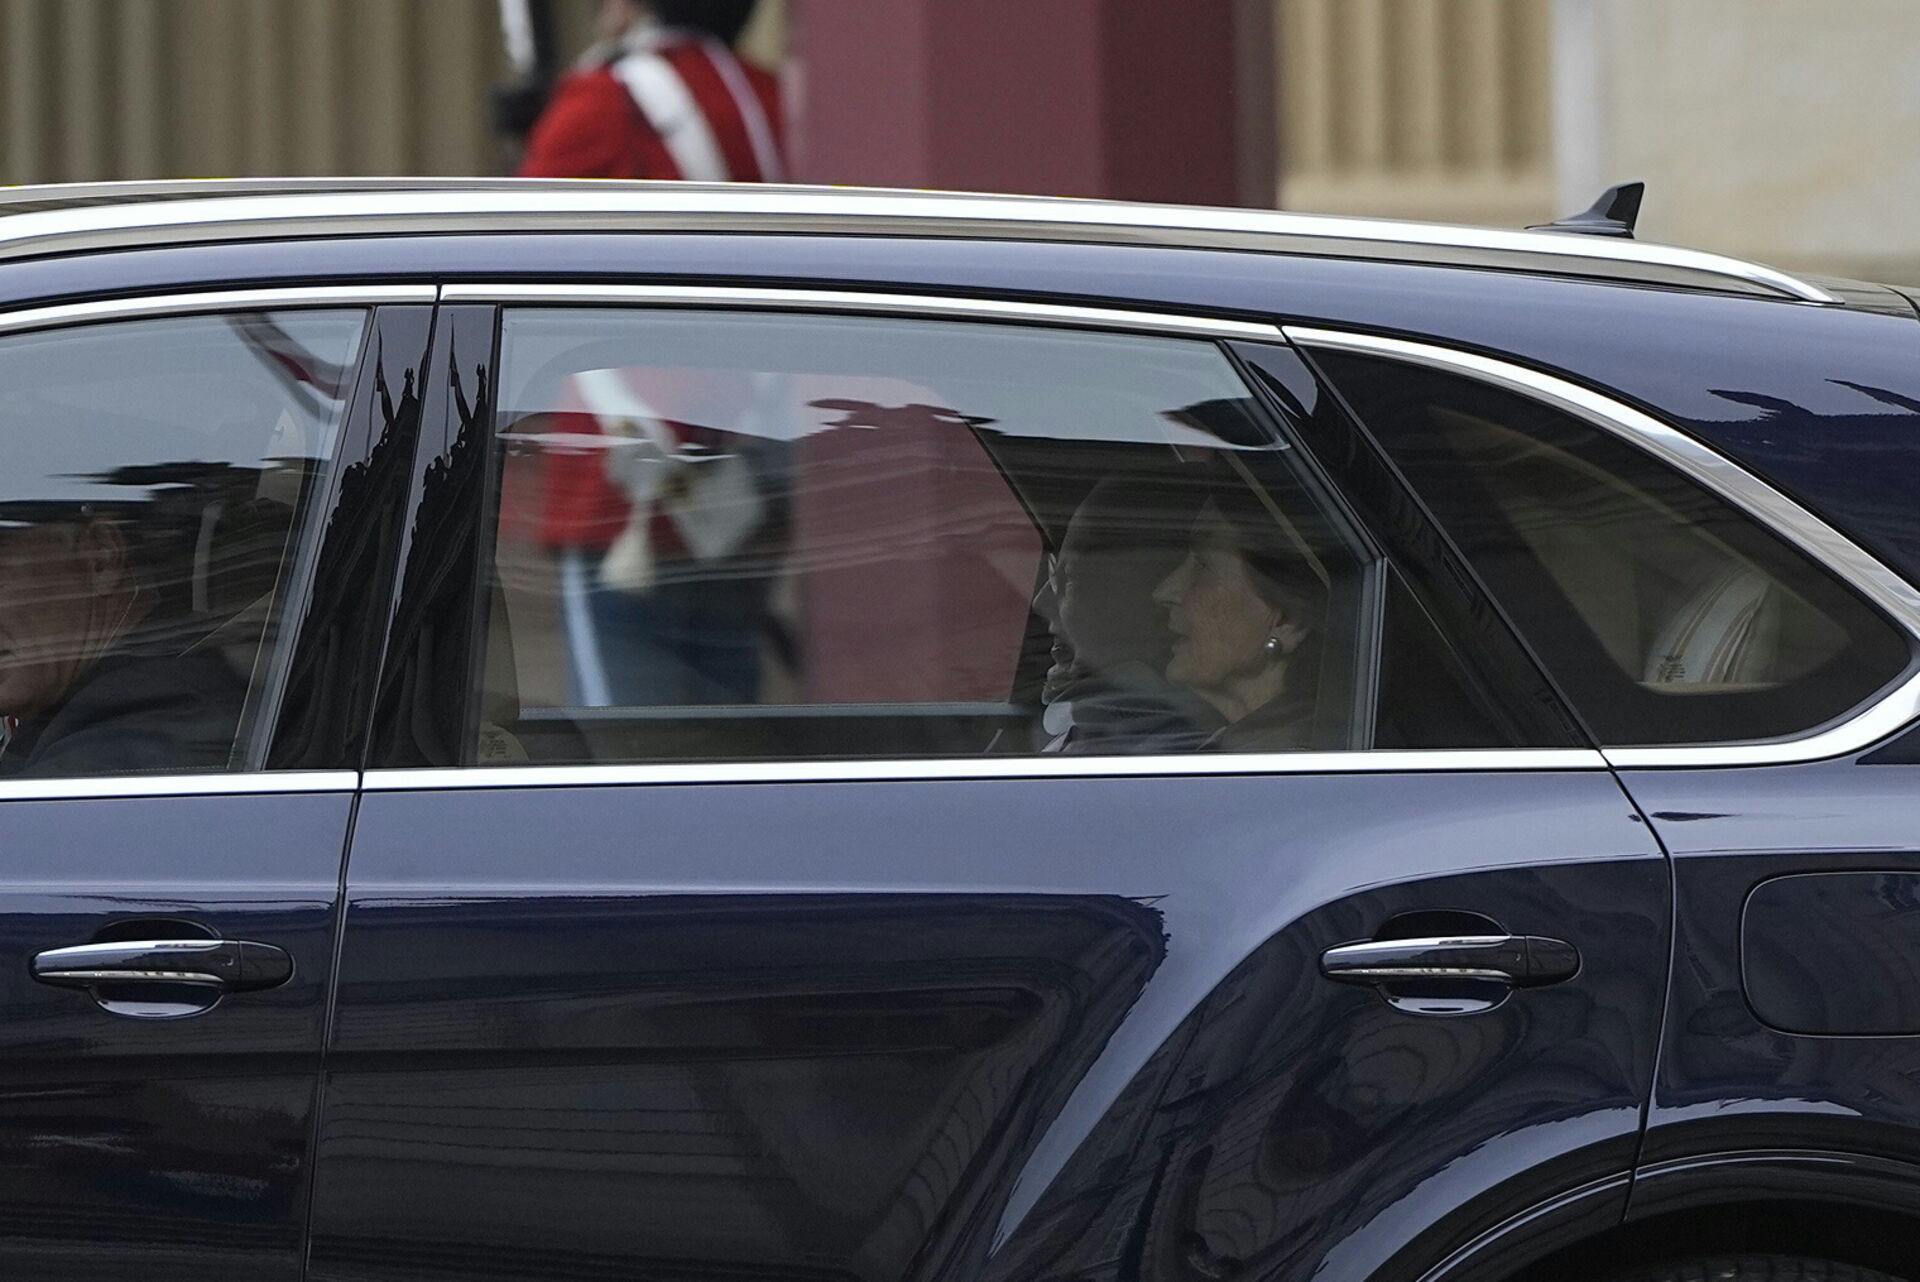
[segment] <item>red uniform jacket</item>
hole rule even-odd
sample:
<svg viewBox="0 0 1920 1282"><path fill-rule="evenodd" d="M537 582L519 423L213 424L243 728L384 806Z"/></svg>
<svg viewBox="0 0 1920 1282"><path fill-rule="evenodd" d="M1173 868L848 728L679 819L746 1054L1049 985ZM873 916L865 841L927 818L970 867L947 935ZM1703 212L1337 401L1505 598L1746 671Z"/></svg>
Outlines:
<svg viewBox="0 0 1920 1282"><path fill-rule="evenodd" d="M638 179L724 178L733 181L778 181L783 134L775 77L736 58L718 42L670 33L650 47L677 77L706 122L726 173L687 176L617 73L618 62L570 74L560 82L533 131L519 171L521 176ZM624 528L630 512L627 497L604 477L599 451L558 450L547 453L539 537L549 546L605 549ZM551 430L590 433L598 430L591 417L568 415Z"/></svg>

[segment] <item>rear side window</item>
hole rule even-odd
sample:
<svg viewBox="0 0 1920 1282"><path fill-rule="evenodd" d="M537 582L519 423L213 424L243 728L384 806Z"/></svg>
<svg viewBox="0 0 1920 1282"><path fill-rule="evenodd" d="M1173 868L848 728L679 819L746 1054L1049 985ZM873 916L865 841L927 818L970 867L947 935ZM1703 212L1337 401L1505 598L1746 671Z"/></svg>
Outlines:
<svg viewBox="0 0 1920 1282"><path fill-rule="evenodd" d="M1780 738L1805 733L1858 707L1905 672L1911 656L1906 636L1817 565L1715 496L1624 441L1560 411L1467 377L1379 358L1325 352L1316 359L1461 549L1601 742L1610 746L1699 744Z"/></svg>
<svg viewBox="0 0 1920 1282"><path fill-rule="evenodd" d="M490 764L1339 750L1369 746L1380 579L1375 557L1293 450L1274 438L1225 355L1210 342L946 321L668 310L558 309L506 313L493 473L499 503L484 593L480 690L468 716L468 761Z"/></svg>
<svg viewBox="0 0 1920 1282"><path fill-rule="evenodd" d="M366 317L363 311L290 311L151 319L45 331L0 339L0 733L0 780L259 769L290 639L282 625L316 541L311 515L327 481L346 390Z"/></svg>

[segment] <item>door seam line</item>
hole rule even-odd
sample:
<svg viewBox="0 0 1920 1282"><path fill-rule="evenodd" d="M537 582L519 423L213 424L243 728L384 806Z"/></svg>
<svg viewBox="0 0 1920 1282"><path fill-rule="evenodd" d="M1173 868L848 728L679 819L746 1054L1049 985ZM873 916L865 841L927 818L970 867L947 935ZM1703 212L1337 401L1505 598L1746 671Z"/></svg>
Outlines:
<svg viewBox="0 0 1920 1282"><path fill-rule="evenodd" d="M1639 1175L1646 1159L1654 1100L1657 1092L1664 1055L1678 953L1678 877L1673 855L1648 815L1616 769L1609 764L1608 771L1656 844L1666 875L1668 906L1668 946L1647 1092L1640 1105L1640 1123L1632 1164L1628 1172L1626 1191L1620 1222L1624 1225L1631 1216Z"/></svg>
<svg viewBox="0 0 1920 1282"><path fill-rule="evenodd" d="M336 878L335 917L323 999L320 1048L313 1091L307 1148L308 1176L304 1211L301 1222L301 1277L304 1281L310 1271L313 1240L313 1218L319 1174L319 1143L324 1117L329 1072L328 1065L337 1015L339 983L343 960L348 908L347 891L350 861L364 790L356 786L350 806Z"/></svg>

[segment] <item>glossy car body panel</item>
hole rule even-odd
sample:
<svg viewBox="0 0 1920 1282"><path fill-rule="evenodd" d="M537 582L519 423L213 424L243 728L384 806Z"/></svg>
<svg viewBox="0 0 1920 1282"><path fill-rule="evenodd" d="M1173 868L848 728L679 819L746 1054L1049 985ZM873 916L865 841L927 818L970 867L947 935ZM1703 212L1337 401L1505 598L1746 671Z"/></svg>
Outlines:
<svg viewBox="0 0 1920 1282"><path fill-rule="evenodd" d="M446 761L461 733L460 718L434 715L444 706L464 707L468 666L474 655L475 604L463 589L472 582L477 555L474 517L487 494L480 424L490 421L492 364L497 328L495 309L475 304L441 307L424 387L418 450L405 471L409 490L397 555L401 584L388 617L367 760L409 765Z"/></svg>
<svg viewBox="0 0 1920 1282"><path fill-rule="evenodd" d="M1806 872L1762 882L1748 897L1741 924L1743 986L1749 1003L1763 1023L1785 1032L1826 1036L1913 1035L1920 1029L1920 872Z"/></svg>
<svg viewBox="0 0 1920 1282"><path fill-rule="evenodd" d="M294 1280L301 1276L311 1137L335 930L334 906L353 796L344 794L0 802L7 865L0 883L0 999L9 1014L0 1033L0 1269L15 1277L87 1279L232 1276ZM90 993L36 983L27 962L42 949L79 944L131 921L196 927L228 938L267 941L293 956L294 978L273 991L232 995L191 1019L145 1019L107 1012Z"/></svg>
<svg viewBox="0 0 1920 1282"><path fill-rule="evenodd" d="M1825 1150L1920 1162L1920 1094L1911 1039L1894 1036L1803 1036L1768 1027L1748 1002L1742 986L1739 922L1750 897L1782 877L1920 873L1920 806L1915 802L1913 766L1866 766L1846 759L1811 765L1756 770L1627 772L1622 779L1674 857L1677 956L1643 1160L1652 1165L1702 1154L1788 1148ZM1828 970L1833 955L1820 952L1821 922L1803 919L1794 936L1775 947L1798 951L1808 972L1867 995L1900 983L1911 960L1894 951L1851 949L1851 973ZM1856 932L1873 929L1870 919L1849 923Z"/></svg>
<svg viewBox="0 0 1920 1282"><path fill-rule="evenodd" d="M374 660L384 643L409 507L420 426L421 394L433 317L432 307L390 306L378 309L345 423L330 511L314 577L296 597L300 610L288 629L297 636L267 762L275 770L359 768L378 669Z"/></svg>
<svg viewBox="0 0 1920 1282"><path fill-rule="evenodd" d="M1180 1276L1187 1254L1260 1262L1256 1277L1365 1276L1424 1233L1466 1237L1540 1189L1540 1162L1571 1186L1630 1167L1660 981L1632 958L1665 947L1665 869L1645 830L1606 773L546 788L368 794L358 820L339 1016L314 1221L315 1278L423 1277L440 1251L449 1278L485 1259L504 1277L701 1266L812 1276L1040 1278L1157 1255L1151 1276ZM1320 979L1317 954L1408 911L1458 907L1564 932L1597 950L1576 982L1516 995L1486 1017L1452 1020L1403 1015L1373 992ZM836 1021L841 1001L893 1011L942 949L966 1000L944 985L908 1020L925 1044L873 1045L876 1025ZM962 1011L1000 1070L945 1093L910 1087L916 1062L952 1074ZM1119 997L1008 1006L996 990L1083 986L1106 966ZM447 1138L452 1127L480 1135L509 1115L518 1151L504 1166ZM730 993L753 1018L689 1025L677 1005ZM903 1131L943 1135L937 1163L907 1180ZM995 923L1000 972L971 960L983 942L951 922ZM554 1169L590 1173L591 1200ZM1267 1208L1249 1222L1232 1209L1249 1196ZM448 1109L442 1125L419 1124L429 1104Z"/></svg>
<svg viewBox="0 0 1920 1282"><path fill-rule="evenodd" d="M1757 1207L1763 1215L1782 1202L1810 1205L1835 1217L1839 1211L1867 1211L1881 1215L1889 1240L1870 1244L1875 1257L1887 1259L1891 1267L1907 1267L1915 1239L1912 1225L1920 1220L1920 1164L1852 1149L1780 1148L1707 1154L1642 1165L1635 1177L1632 1220L1640 1221L1697 1214L1731 1202Z"/></svg>

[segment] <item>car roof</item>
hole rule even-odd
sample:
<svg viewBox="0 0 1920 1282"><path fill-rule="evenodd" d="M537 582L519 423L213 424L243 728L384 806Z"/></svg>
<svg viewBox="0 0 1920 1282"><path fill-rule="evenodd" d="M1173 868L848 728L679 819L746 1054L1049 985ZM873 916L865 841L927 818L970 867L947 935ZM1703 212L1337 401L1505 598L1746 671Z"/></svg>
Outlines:
<svg viewBox="0 0 1920 1282"><path fill-rule="evenodd" d="M1075 241L1351 257L1557 274L1829 304L1842 299L1820 284L1742 259L1629 239L1550 231L1524 231L1246 209L888 189L591 180L370 178L210 180L81 184L0 189L0 261L111 249L309 236L525 231L736 231Z"/></svg>

